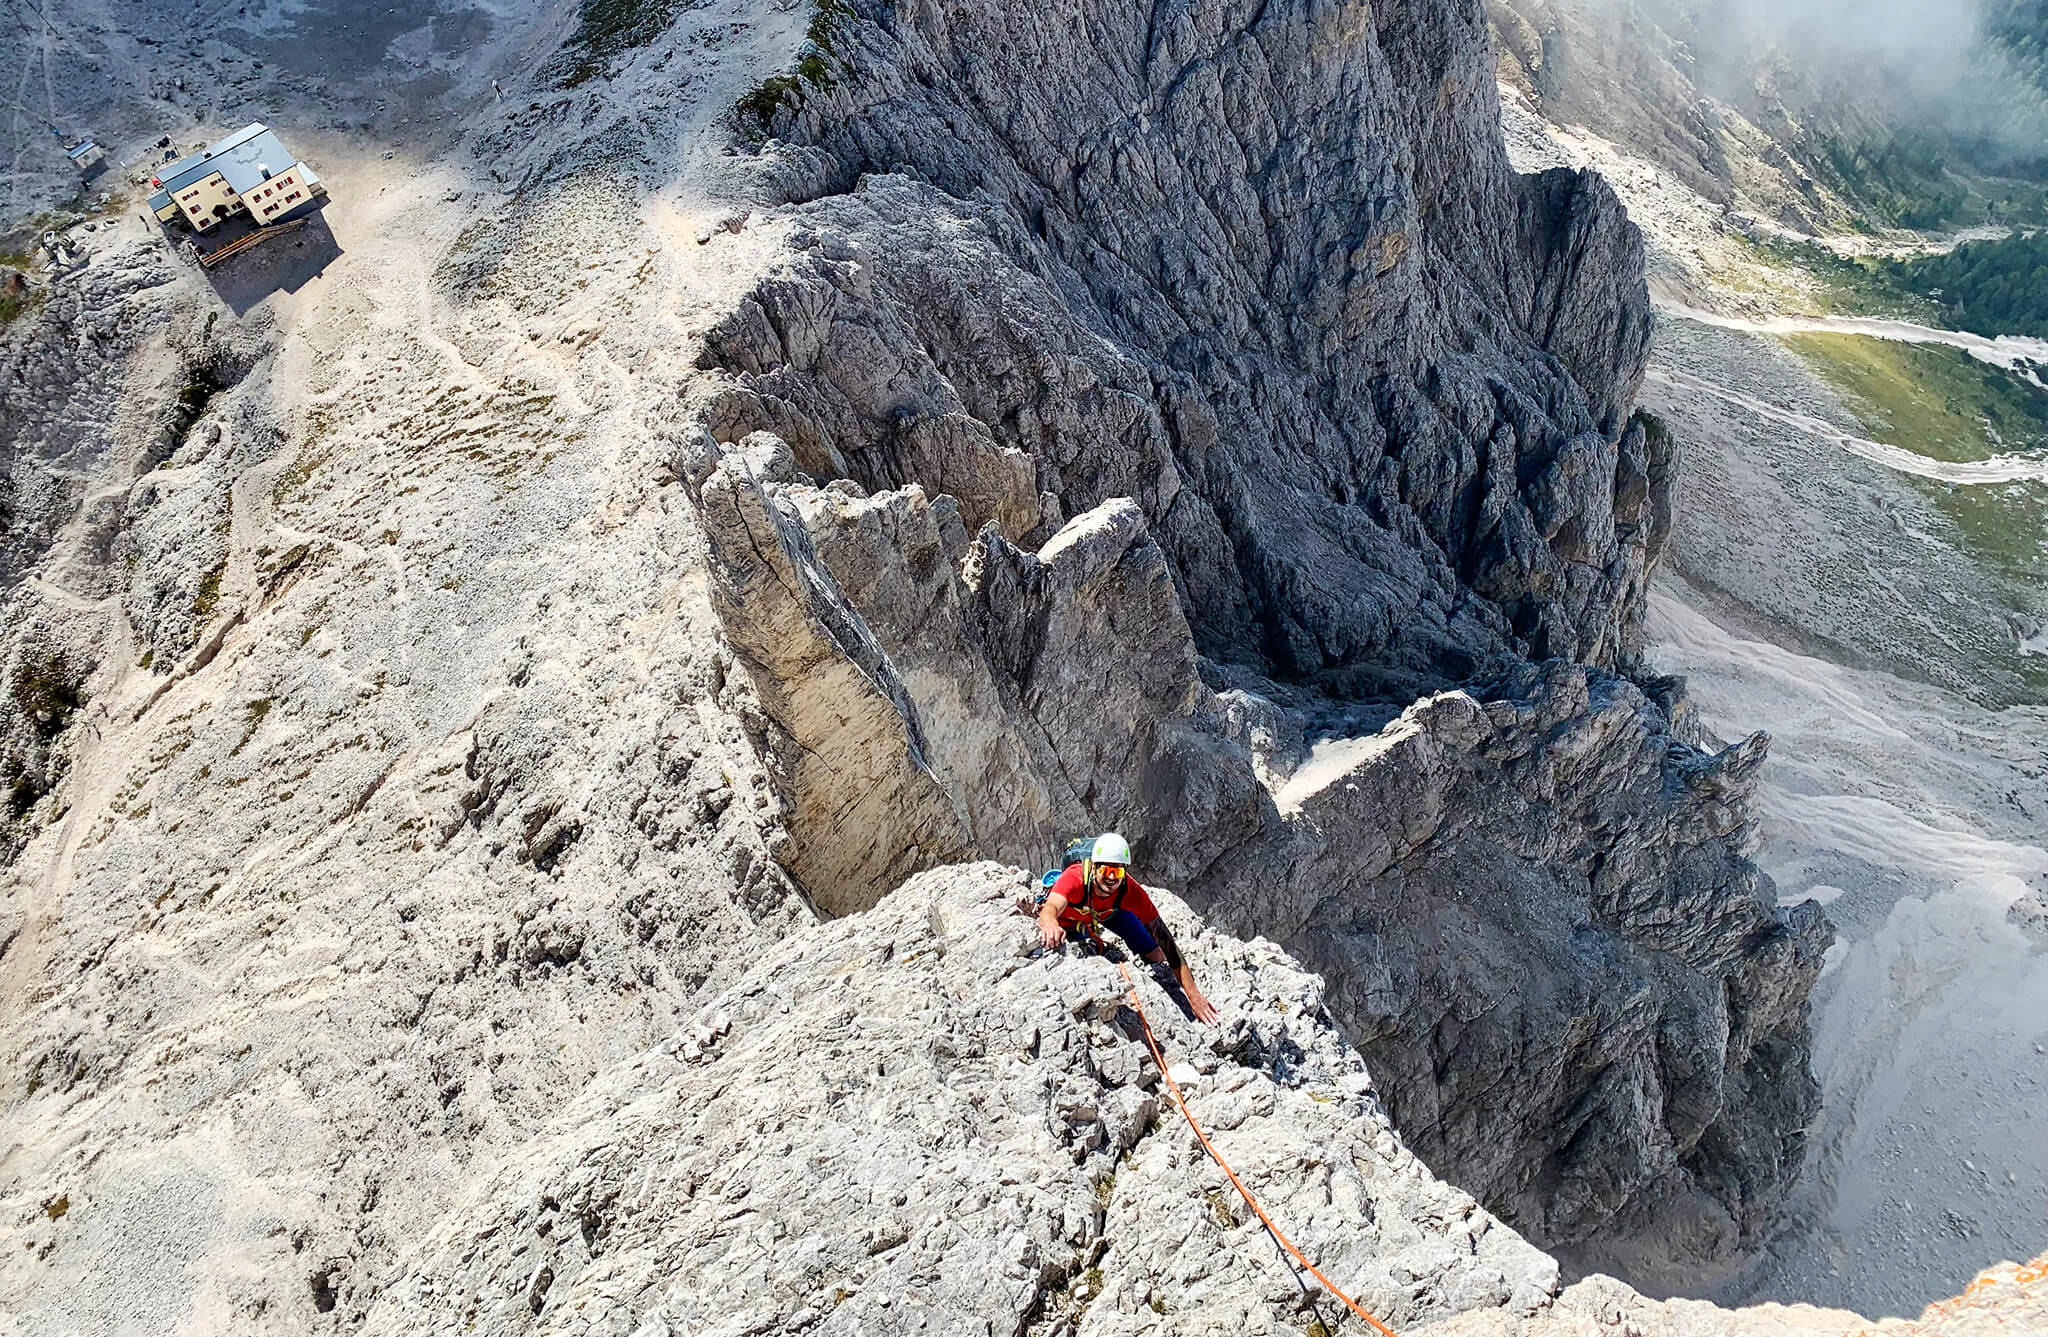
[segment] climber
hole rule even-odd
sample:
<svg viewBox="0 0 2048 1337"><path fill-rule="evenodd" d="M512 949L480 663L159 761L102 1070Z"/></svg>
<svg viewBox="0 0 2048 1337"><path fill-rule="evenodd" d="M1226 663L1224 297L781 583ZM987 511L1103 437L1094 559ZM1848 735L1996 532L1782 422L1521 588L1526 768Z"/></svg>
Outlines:
<svg viewBox="0 0 2048 1337"><path fill-rule="evenodd" d="M1037 917L1042 944L1048 951L1060 947L1070 930L1083 930L1091 939L1100 928L1110 928L1139 956L1168 972L1161 983L1184 993L1190 1013L1205 1024L1216 1024L1219 1013L1200 990L1171 933L1144 888L1129 875L1130 847L1121 835L1111 831L1096 838L1086 858L1069 864L1050 886Z"/></svg>

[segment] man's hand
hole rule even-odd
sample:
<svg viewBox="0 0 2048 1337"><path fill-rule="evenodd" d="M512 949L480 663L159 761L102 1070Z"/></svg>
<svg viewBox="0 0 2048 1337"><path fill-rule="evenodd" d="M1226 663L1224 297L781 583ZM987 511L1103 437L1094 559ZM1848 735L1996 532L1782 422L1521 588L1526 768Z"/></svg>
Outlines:
<svg viewBox="0 0 2048 1337"><path fill-rule="evenodd" d="M1058 919L1068 906L1064 897L1056 894L1048 896L1038 915L1038 924L1043 948L1048 951L1059 949L1064 941L1066 934Z"/></svg>
<svg viewBox="0 0 2048 1337"><path fill-rule="evenodd" d="M1197 1019L1205 1025L1218 1025L1220 1015L1217 1010L1192 982L1189 978L1184 983L1190 1007Z"/></svg>

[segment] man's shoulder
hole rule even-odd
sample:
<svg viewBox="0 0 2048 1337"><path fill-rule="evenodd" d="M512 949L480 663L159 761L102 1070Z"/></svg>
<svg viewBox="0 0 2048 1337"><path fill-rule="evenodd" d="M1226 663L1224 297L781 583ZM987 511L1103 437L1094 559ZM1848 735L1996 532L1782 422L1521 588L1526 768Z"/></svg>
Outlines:
<svg viewBox="0 0 2048 1337"><path fill-rule="evenodd" d="M1085 865L1077 863L1063 870L1050 889L1052 893L1060 895L1071 903L1077 898L1073 895L1083 887L1083 872Z"/></svg>

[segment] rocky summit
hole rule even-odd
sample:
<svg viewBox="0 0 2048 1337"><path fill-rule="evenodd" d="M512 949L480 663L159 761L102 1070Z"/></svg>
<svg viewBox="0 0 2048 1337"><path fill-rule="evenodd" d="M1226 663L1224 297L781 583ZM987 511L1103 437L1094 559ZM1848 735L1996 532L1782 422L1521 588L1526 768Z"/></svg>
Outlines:
<svg viewBox="0 0 2048 1337"><path fill-rule="evenodd" d="M1597 175L1509 170L1479 0L903 3L462 5L384 19L262 6L202 34L216 102L164 81L165 43L202 43L187 16L102 0L52 67L118 124L136 87L188 124L260 95L331 190L305 234L202 273L135 207L59 221L68 254L0 333L0 464L5 464L0 757L9 784L0 928L0 1333L1151 1333L1339 1331L1340 1307L1288 1266L1178 1120L1107 962L1031 954L1025 878L1078 832L1124 831L1225 1021L1198 1029L1140 973L1148 1013L1218 1145L1318 1265L1391 1324L1542 1322L1622 1323L1621 1290L1559 1292L1554 1249L1595 1241L1663 1259L1718 1259L1759 1241L1795 1175L1815 1103L1805 1006L1830 930L1814 905L1784 910L1750 861L1763 735L1724 746L1642 662L1644 588L1672 527L1672 438L1633 407L1652 327L1639 236Z"/></svg>
<svg viewBox="0 0 2048 1337"><path fill-rule="evenodd" d="M1040 954L1023 872L983 863L921 874L870 912L806 931L778 946L662 1046L594 1081L520 1159L490 1175L436 1229L368 1317L371 1331L432 1333L465 1330L748 1332L1087 1332L1294 1333L1337 1303L1298 1286L1274 1243L1178 1113L1144 1042L1148 1022L1197 1119L1298 1244L1350 1279L1376 1312L1414 1323L1484 1305L1532 1313L1555 1290L1557 1265L1421 1165L1388 1124L1363 1063L1330 1022L1320 985L1269 943L1224 938L1163 897L1232 1019L1221 1029L1197 1026L1139 969L1141 1019L1118 968L1103 958Z"/></svg>

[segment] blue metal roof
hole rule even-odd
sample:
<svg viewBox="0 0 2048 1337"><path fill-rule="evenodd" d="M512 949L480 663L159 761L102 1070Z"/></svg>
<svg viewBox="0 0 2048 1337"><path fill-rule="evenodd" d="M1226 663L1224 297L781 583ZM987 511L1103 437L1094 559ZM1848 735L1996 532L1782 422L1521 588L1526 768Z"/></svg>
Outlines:
<svg viewBox="0 0 2048 1337"><path fill-rule="evenodd" d="M175 191L215 169L209 165L213 157L258 134L266 133L268 128L260 123L251 124L199 152L178 160L156 175L165 190ZM207 171L194 175L195 169L205 167Z"/></svg>
<svg viewBox="0 0 2048 1337"><path fill-rule="evenodd" d="M67 151L67 156L75 161L99 148L94 141L88 138Z"/></svg>
<svg viewBox="0 0 2048 1337"><path fill-rule="evenodd" d="M273 175L283 172L299 161L267 127L260 123L252 123L203 151L180 160L158 176L165 192L175 192L218 171L223 176L229 188L239 195L263 181L265 168Z"/></svg>
<svg viewBox="0 0 2048 1337"><path fill-rule="evenodd" d="M159 211L171 205L172 201L169 190L161 190L150 195L148 199L148 205L152 211Z"/></svg>

